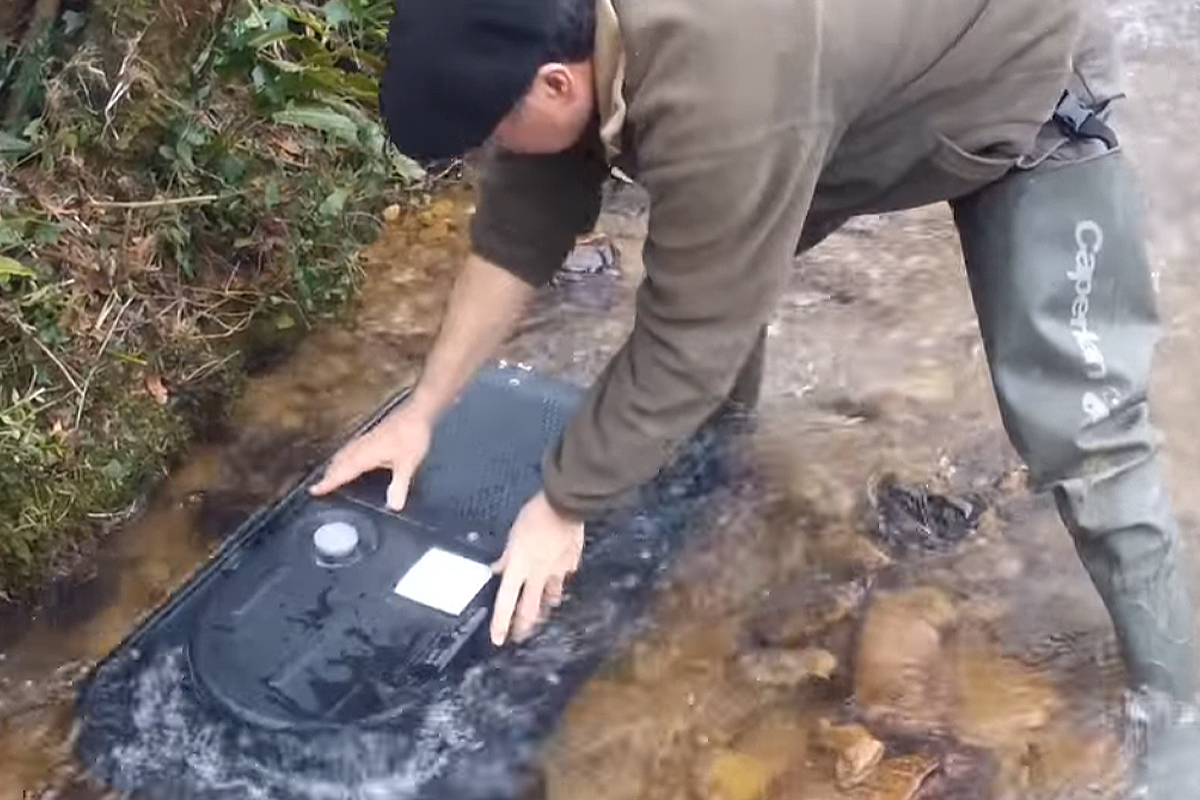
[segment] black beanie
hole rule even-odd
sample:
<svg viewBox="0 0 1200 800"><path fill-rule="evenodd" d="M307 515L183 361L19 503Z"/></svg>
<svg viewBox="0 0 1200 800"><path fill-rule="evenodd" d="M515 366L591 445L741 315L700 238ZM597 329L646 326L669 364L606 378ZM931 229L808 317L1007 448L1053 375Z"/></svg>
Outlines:
<svg viewBox="0 0 1200 800"><path fill-rule="evenodd" d="M402 153L420 162L458 156L482 144L531 86L538 68L549 60L555 11L555 0L398 0L388 35L387 65L381 79L379 107L391 139Z"/></svg>

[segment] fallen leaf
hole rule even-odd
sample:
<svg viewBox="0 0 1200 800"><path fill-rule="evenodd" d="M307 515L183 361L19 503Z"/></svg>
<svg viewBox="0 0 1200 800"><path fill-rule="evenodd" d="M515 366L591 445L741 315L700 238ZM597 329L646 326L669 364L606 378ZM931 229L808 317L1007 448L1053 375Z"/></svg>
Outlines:
<svg viewBox="0 0 1200 800"><path fill-rule="evenodd" d="M4 256L0 256L0 276L7 276L31 278L36 277L36 273L32 270L14 259Z"/></svg>
<svg viewBox="0 0 1200 800"><path fill-rule="evenodd" d="M155 373L149 373L145 379L145 384L147 389L151 395L159 405L165 405L169 399L169 393L164 384L161 377Z"/></svg>
<svg viewBox="0 0 1200 800"><path fill-rule="evenodd" d="M136 270L145 270L150 269L157 245L157 237L154 233L133 239L127 250L126 263Z"/></svg>
<svg viewBox="0 0 1200 800"><path fill-rule="evenodd" d="M295 140L290 137L281 137L277 142L278 147L286 153L293 156L299 156L303 153L303 149Z"/></svg>

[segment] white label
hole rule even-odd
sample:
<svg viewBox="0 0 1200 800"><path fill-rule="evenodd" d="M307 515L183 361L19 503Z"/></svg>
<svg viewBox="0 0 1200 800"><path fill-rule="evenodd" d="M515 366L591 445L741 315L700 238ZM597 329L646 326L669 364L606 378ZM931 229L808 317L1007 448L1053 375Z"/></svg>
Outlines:
<svg viewBox="0 0 1200 800"><path fill-rule="evenodd" d="M489 566L434 547L426 552L400 580L394 589L395 593L405 598L454 616L459 615L494 575Z"/></svg>

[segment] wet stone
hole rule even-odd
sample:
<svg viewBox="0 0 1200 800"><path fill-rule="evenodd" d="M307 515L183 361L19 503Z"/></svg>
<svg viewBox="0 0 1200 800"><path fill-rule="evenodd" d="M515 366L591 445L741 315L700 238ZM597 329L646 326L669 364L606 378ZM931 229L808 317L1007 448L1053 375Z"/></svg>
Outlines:
<svg viewBox="0 0 1200 800"><path fill-rule="evenodd" d="M827 651L819 648L789 649L774 648L751 651L738 657L738 666L743 676L751 682L775 687L790 688L797 687L811 680L828 680L838 668L838 658Z"/></svg>
<svg viewBox="0 0 1200 800"><path fill-rule="evenodd" d="M1061 712L1063 700L1056 691L1048 676L1029 669L1020 664L989 650L959 645L952 658L956 691L955 727L956 737L963 742L983 747L1004 747L1014 742L1023 742Z"/></svg>
<svg viewBox="0 0 1200 800"><path fill-rule="evenodd" d="M934 493L922 487L907 487L888 479L880 485L877 495L876 508L878 519L876 535L885 549L895 557L908 557L949 551L974 532L986 508L982 499L973 495L955 497Z"/></svg>
<svg viewBox="0 0 1200 800"><path fill-rule="evenodd" d="M1093 797L1113 797L1112 792L1122 787L1128 777L1126 770L1128 763L1116 731L1094 726L1089 730L1083 731L1050 730L1032 741L1022 759L1025 770L1023 786L1018 787L1019 796L1062 796L1064 790L1085 788Z"/></svg>
<svg viewBox="0 0 1200 800"><path fill-rule="evenodd" d="M822 556L832 563L840 564L858 574L868 574L880 571L893 563L891 557L865 536L855 534L842 537L835 541L825 543L820 551Z"/></svg>
<svg viewBox="0 0 1200 800"><path fill-rule="evenodd" d="M995 758L987 751L968 748L957 748L945 753L935 762L936 768L927 772L920 787L921 798L931 800L978 800L986 796L995 783L998 772L998 765Z"/></svg>
<svg viewBox="0 0 1200 800"><path fill-rule="evenodd" d="M867 781L854 789L848 796L854 800L914 800L921 791L925 782L938 767L938 762L934 759L920 755L913 755L884 760ZM977 793L980 787L975 786Z"/></svg>
<svg viewBox="0 0 1200 800"><path fill-rule="evenodd" d="M713 752L701 761L695 784L695 796L704 800L756 800L760 798L774 798L781 783L800 774L807 763L808 728L801 715L790 709L775 708L750 721L726 746Z"/></svg>
<svg viewBox="0 0 1200 800"><path fill-rule="evenodd" d="M818 722L818 742L827 750L835 754L835 778L838 788L845 790L863 783L872 773L882 760L885 752L884 745L859 724L836 725L827 720L823 719Z"/></svg>
<svg viewBox="0 0 1200 800"><path fill-rule="evenodd" d="M942 592L932 587L920 587L909 590L877 593L867 612L860 634L855 661L854 689L856 700L870 719L884 720L898 729L910 729L926 732L942 728L952 700L952 690L946 668L942 632L956 621L957 612L951 600Z"/></svg>
<svg viewBox="0 0 1200 800"><path fill-rule="evenodd" d="M772 781L776 776L769 761L736 751L724 750L715 754L708 763L699 793L705 800L760 800L765 797Z"/></svg>
<svg viewBox="0 0 1200 800"><path fill-rule="evenodd" d="M582 238L568 255L554 279L557 283L598 275L614 275L618 273L619 253L610 238L602 234Z"/></svg>
<svg viewBox="0 0 1200 800"><path fill-rule="evenodd" d="M860 503L860 494L816 465L791 458L783 467L783 501L788 510L799 517L814 521L853 523L859 517Z"/></svg>
<svg viewBox="0 0 1200 800"><path fill-rule="evenodd" d="M792 772L806 763L809 737L809 727L804 716L789 706L777 706L763 713L736 735L735 744L737 750L753 756L770 765L772 774L779 775L785 771Z"/></svg>
<svg viewBox="0 0 1200 800"><path fill-rule="evenodd" d="M831 779L789 782L778 795L778 800L917 800L950 800L928 790L928 783L939 768L938 759L926 755L914 754L884 758L862 782L852 787L841 788ZM975 794L962 796L961 800L983 800L987 794L980 794L980 786L974 786Z"/></svg>
<svg viewBox="0 0 1200 800"><path fill-rule="evenodd" d="M792 587L773 593L766 607L750 624L750 633L760 646L791 649L807 647L832 627L849 620L861 607L866 596L866 587L863 581L839 582L829 576L817 575L805 579Z"/></svg>

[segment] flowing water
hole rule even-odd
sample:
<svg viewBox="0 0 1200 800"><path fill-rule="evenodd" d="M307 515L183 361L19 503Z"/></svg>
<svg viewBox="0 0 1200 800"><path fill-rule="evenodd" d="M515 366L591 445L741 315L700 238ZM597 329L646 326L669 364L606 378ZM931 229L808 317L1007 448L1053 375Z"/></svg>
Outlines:
<svg viewBox="0 0 1200 800"><path fill-rule="evenodd" d="M1122 676L1105 616L1046 497L1031 496L1000 428L952 226L944 208L854 221L800 262L771 328L763 415L754 450L763 490L713 516L705 543L686 556L656 604L652 626L583 689L545 752L545 795L553 800L763 800L1106 797L1120 763L1112 721ZM104 792L78 777L70 753L73 682L189 575L248 512L274 497L326 453L339 433L414 376L463 253L470 196L450 190L423 209L402 214L364 255L368 283L352 325L317 331L286 362L252 380L223 440L197 448L136 517L108 541L97 562L37 618L0 631L0 798L96 797ZM1192 133L1200 127L1200 6L1188 0L1113 3L1126 51L1131 90L1123 131L1147 188L1153 256L1166 328L1151 400L1165 439L1168 481L1192 546L1200 515L1200 437L1191 421L1200 378L1195 370L1200 283L1192 255L1200 246L1200 163ZM607 237L581 245L572 274L546 292L502 357L583 381L596 373L627 332L645 222L641 197L626 190L611 197L600 227ZM1189 555L1192 578L1200 581L1200 561Z"/></svg>

